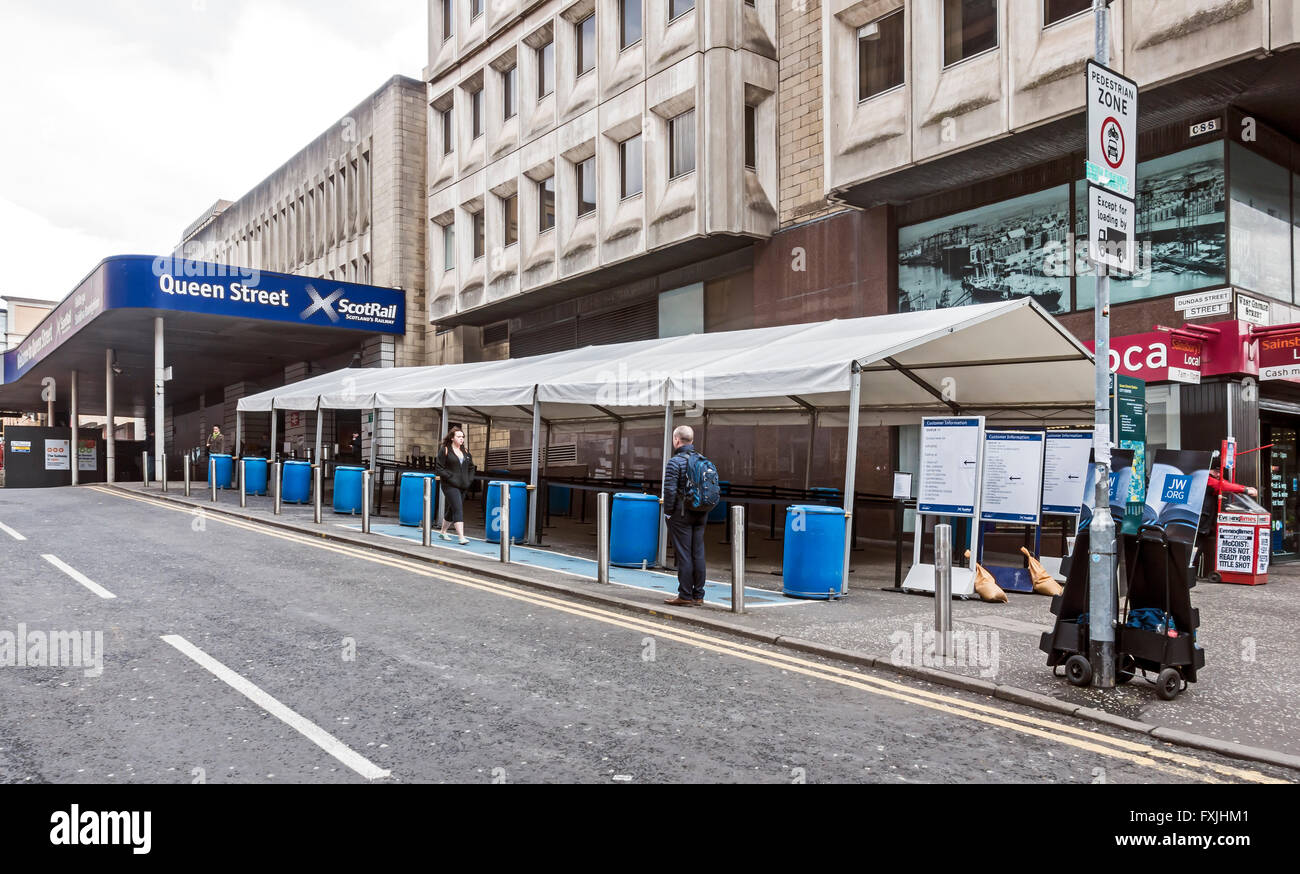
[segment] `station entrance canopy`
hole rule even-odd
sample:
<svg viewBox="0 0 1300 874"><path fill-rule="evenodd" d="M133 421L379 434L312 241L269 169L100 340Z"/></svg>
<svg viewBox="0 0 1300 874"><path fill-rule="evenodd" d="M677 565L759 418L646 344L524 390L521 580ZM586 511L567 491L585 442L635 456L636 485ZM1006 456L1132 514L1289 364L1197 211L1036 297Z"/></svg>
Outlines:
<svg viewBox="0 0 1300 874"><path fill-rule="evenodd" d="M240 399L239 411L395 408L441 408L457 418L529 418L536 411L546 422L632 419L664 416L666 407L688 416L707 412L712 423L801 421L816 411L823 425L845 424L856 381L861 425L915 424L921 415L984 415L993 421L1048 424L1083 424L1092 420L1094 372L1092 354L1037 304L1027 299L945 309L595 346L517 359L415 368L345 369Z"/></svg>
<svg viewBox="0 0 1300 874"><path fill-rule="evenodd" d="M164 257L129 255L108 258L96 266L64 301L17 347L4 353L0 410L33 412L47 409L41 392L45 378L54 378L58 409L68 410L68 376L77 372L80 414L106 414L107 350L116 358L114 412L119 416L143 416L155 402L156 316L165 324L165 366L172 366L172 380L165 385L168 397L183 399L245 380L263 379L292 363L317 360L357 347L363 333L404 334L406 301L401 290Z"/></svg>

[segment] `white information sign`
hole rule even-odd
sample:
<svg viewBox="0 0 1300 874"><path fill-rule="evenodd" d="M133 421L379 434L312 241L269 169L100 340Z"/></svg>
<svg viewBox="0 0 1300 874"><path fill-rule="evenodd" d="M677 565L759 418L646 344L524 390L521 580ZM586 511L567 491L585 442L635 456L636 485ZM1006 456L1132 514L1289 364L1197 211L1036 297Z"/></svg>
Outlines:
<svg viewBox="0 0 1300 874"><path fill-rule="evenodd" d="M1238 319L1257 326L1269 326L1271 319L1271 307L1269 302L1242 295L1238 295L1236 303L1236 314Z"/></svg>
<svg viewBox="0 0 1300 874"><path fill-rule="evenodd" d="M1135 197L1138 87L1136 82L1090 60L1086 67L1088 136L1087 175L1090 181L1130 198Z"/></svg>
<svg viewBox="0 0 1300 874"><path fill-rule="evenodd" d="M1233 297L1233 291L1229 288L1222 288L1209 291L1175 296L1174 301L1174 307L1176 311L1183 312L1191 309L1218 304L1231 304Z"/></svg>
<svg viewBox="0 0 1300 874"><path fill-rule="evenodd" d="M920 474L917 511L925 514L959 516L972 516L975 510L983 417L936 417L922 419Z"/></svg>
<svg viewBox="0 0 1300 874"><path fill-rule="evenodd" d="M1271 530L1267 527L1261 527L1257 529L1258 533L1258 544L1256 574L1266 574L1269 566L1271 543Z"/></svg>
<svg viewBox="0 0 1300 874"><path fill-rule="evenodd" d="M1254 571L1255 563L1253 552L1256 529L1252 526L1222 525L1217 526L1217 546L1216 569L1221 572L1225 571L1236 573L1250 574Z"/></svg>
<svg viewBox="0 0 1300 874"><path fill-rule="evenodd" d="M70 470L70 440L52 440L46 439L45 444L45 470Z"/></svg>
<svg viewBox="0 0 1300 874"><path fill-rule="evenodd" d="M912 485L913 475L909 472L905 472L895 471L893 475L893 498L896 500L909 500L912 496Z"/></svg>
<svg viewBox="0 0 1300 874"><path fill-rule="evenodd" d="M1093 261L1123 272L1133 272L1134 266L1136 215L1134 201L1098 186L1089 184L1089 218L1090 256Z"/></svg>
<svg viewBox="0 0 1300 874"><path fill-rule="evenodd" d="M1039 524L1043 474L1044 432L994 431L985 431L984 465L982 484L980 517L982 521L1003 521L1031 525Z"/></svg>
<svg viewBox="0 0 1300 874"><path fill-rule="evenodd" d="M1091 432L1048 432L1046 438L1043 481L1042 510L1043 514L1075 516L1079 515L1085 500L1086 486L1089 474L1088 461L1092 438Z"/></svg>
<svg viewBox="0 0 1300 874"><path fill-rule="evenodd" d="M97 471L97 448L95 440L80 440L78 443L77 458L79 471L83 471L92 472Z"/></svg>

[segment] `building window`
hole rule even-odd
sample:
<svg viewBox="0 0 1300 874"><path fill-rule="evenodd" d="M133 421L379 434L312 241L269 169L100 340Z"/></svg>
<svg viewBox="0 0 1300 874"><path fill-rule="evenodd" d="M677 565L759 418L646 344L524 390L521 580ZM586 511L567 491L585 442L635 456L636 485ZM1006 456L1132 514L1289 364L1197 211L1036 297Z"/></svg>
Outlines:
<svg viewBox="0 0 1300 874"><path fill-rule="evenodd" d="M539 205L539 216L538 221L539 233L547 231L553 228L555 224L555 177L551 176L538 183Z"/></svg>
<svg viewBox="0 0 1300 874"><path fill-rule="evenodd" d="M509 119L515 116L517 111L516 106L517 67L513 66L502 73L503 100L503 119Z"/></svg>
<svg viewBox="0 0 1300 874"><path fill-rule="evenodd" d="M1290 214L1290 171L1233 141L1229 146L1230 224L1228 231L1230 274L1228 284L1288 302L1292 301L1291 254L1292 220Z"/></svg>
<svg viewBox="0 0 1300 874"><path fill-rule="evenodd" d="M554 88L554 44L552 40L536 50L538 71L538 100L553 92Z"/></svg>
<svg viewBox="0 0 1300 874"><path fill-rule="evenodd" d="M471 21L482 15L483 11L483 0L470 0Z"/></svg>
<svg viewBox="0 0 1300 874"><path fill-rule="evenodd" d="M676 19L690 11L694 8L694 0L669 0L669 20L671 21Z"/></svg>
<svg viewBox="0 0 1300 874"><path fill-rule="evenodd" d="M670 179L695 171L695 110L691 109L677 116L669 121L669 148Z"/></svg>
<svg viewBox="0 0 1300 874"><path fill-rule="evenodd" d="M444 271L449 271L455 269L455 232L454 223L450 223L442 227L443 254L444 262Z"/></svg>
<svg viewBox="0 0 1300 874"><path fill-rule="evenodd" d="M503 199L504 245L508 247L518 242L518 196L515 194Z"/></svg>
<svg viewBox="0 0 1300 874"><path fill-rule="evenodd" d="M950 65L997 46L997 0L944 0L944 65Z"/></svg>
<svg viewBox="0 0 1300 874"><path fill-rule="evenodd" d="M454 148L454 129L453 122L454 116L453 107L449 108L441 112L441 120L443 147L443 154L450 154Z"/></svg>
<svg viewBox="0 0 1300 874"><path fill-rule="evenodd" d="M451 38L454 34L453 0L441 0L442 33L444 42Z"/></svg>
<svg viewBox="0 0 1300 874"><path fill-rule="evenodd" d="M577 165L577 215L580 217L596 210L596 161L594 155Z"/></svg>
<svg viewBox="0 0 1300 874"><path fill-rule="evenodd" d="M484 212L482 210L472 213L473 241L473 255L474 259L480 259L485 253L485 227Z"/></svg>
<svg viewBox="0 0 1300 874"><path fill-rule="evenodd" d="M744 109L744 127L745 149L744 166L749 169L756 170L757 133L756 128L756 107L747 105Z"/></svg>
<svg viewBox="0 0 1300 874"><path fill-rule="evenodd" d="M642 0L619 0L620 38L620 49L625 49L640 41L642 37Z"/></svg>
<svg viewBox="0 0 1300 874"><path fill-rule="evenodd" d="M859 102L900 85L904 82L904 15L901 9L858 29L859 89Z"/></svg>
<svg viewBox="0 0 1300 874"><path fill-rule="evenodd" d="M625 198L642 193L643 187L642 135L637 135L619 144L621 180L620 185L621 197Z"/></svg>
<svg viewBox="0 0 1300 874"><path fill-rule="evenodd" d="M1044 0L1044 27L1089 10L1092 8L1092 0Z"/></svg>
<svg viewBox="0 0 1300 874"><path fill-rule="evenodd" d="M575 25L577 41L577 76L581 76L594 68L596 60L596 38L595 15L592 14Z"/></svg>
<svg viewBox="0 0 1300 874"><path fill-rule="evenodd" d="M472 139L477 139L483 135L483 90L480 88L471 93L471 117Z"/></svg>

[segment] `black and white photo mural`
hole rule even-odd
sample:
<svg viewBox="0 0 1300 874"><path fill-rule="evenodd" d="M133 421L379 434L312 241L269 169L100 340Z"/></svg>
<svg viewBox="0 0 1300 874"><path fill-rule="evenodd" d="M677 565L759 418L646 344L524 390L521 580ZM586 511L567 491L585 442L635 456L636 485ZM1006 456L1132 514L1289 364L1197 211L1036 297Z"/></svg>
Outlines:
<svg viewBox="0 0 1300 874"><path fill-rule="evenodd" d="M1060 267L1069 229L1069 189L1064 185L899 229L899 270L898 309L902 312L1032 297L1049 312L1062 313L1070 308L1070 272Z"/></svg>

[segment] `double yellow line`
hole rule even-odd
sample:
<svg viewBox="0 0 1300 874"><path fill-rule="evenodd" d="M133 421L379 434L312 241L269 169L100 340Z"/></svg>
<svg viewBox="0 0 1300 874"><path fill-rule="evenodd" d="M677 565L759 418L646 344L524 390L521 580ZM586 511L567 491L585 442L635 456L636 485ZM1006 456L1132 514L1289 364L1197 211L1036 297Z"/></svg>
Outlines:
<svg viewBox="0 0 1300 874"><path fill-rule="evenodd" d="M729 640L689 629L668 626L664 621L642 618L519 588L419 562L248 521L214 512L205 518L229 526L485 592L694 647L843 686L1119 760L1181 778L1216 783L1237 780L1258 783L1288 783L1256 771L1197 758L1166 749L987 704L938 693L789 654ZM190 515L202 506L190 507L105 487L91 487L102 493Z"/></svg>

